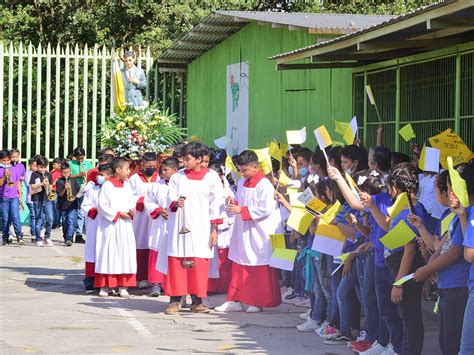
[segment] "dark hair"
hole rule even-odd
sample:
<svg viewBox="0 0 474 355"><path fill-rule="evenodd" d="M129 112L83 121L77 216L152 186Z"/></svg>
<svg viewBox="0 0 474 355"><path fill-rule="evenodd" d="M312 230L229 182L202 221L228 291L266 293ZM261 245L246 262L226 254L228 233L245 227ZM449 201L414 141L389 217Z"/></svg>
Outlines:
<svg viewBox="0 0 474 355"><path fill-rule="evenodd" d="M209 149L203 144L199 142L192 142L187 144L184 148L182 152L182 156L190 155L196 159L201 158L206 155L209 155Z"/></svg>
<svg viewBox="0 0 474 355"><path fill-rule="evenodd" d="M459 173L462 179L466 180L467 191L468 195L474 195L474 160L471 160L470 163L464 163L457 165L454 167ZM451 180L449 174L448 175L448 181L451 186Z"/></svg>
<svg viewBox="0 0 474 355"><path fill-rule="evenodd" d="M99 164L108 163L112 162L112 161L115 157L109 154L101 154L98 159L99 163Z"/></svg>
<svg viewBox="0 0 474 355"><path fill-rule="evenodd" d="M383 146L376 146L372 148L370 152L371 158L377 165L379 171L385 172L390 170L392 161L391 159L392 155L390 150L387 148Z"/></svg>
<svg viewBox="0 0 474 355"><path fill-rule="evenodd" d="M3 159L7 157L10 157L10 154L8 150L1 150L0 153L0 159Z"/></svg>
<svg viewBox="0 0 474 355"><path fill-rule="evenodd" d="M251 165L258 165L258 158L257 154L253 151L249 150L243 150L245 151L241 152L239 156L240 156L238 163L240 166Z"/></svg>
<svg viewBox="0 0 474 355"><path fill-rule="evenodd" d="M331 203L336 203L334 202L338 201L342 204L341 205L346 203L346 201L343 194L342 193L337 184L334 180L329 180L327 184L327 188L328 186L332 193L332 196Z"/></svg>
<svg viewBox="0 0 474 355"><path fill-rule="evenodd" d="M156 161L157 159L157 154L153 152L145 152L142 157L142 161Z"/></svg>
<svg viewBox="0 0 474 355"><path fill-rule="evenodd" d="M224 164L227 157L227 153L226 153L225 149L217 149L212 152L210 161L212 166L212 164L218 164L222 165Z"/></svg>
<svg viewBox="0 0 474 355"><path fill-rule="evenodd" d="M327 162L323 152L322 151L318 146L311 157L311 161L315 164L320 165L321 169L322 169L325 171L327 171Z"/></svg>
<svg viewBox="0 0 474 355"><path fill-rule="evenodd" d="M208 167L211 169L217 172L220 177L224 176L224 173L221 165L217 164L212 164Z"/></svg>
<svg viewBox="0 0 474 355"><path fill-rule="evenodd" d="M380 173L376 170L367 169L367 170L361 171L355 174L353 178L356 183L361 190L373 196L381 192L383 188L383 184L380 177Z"/></svg>
<svg viewBox="0 0 474 355"><path fill-rule="evenodd" d="M404 163L410 163L411 161L410 157L407 154L399 152L392 152L391 155L391 166L397 167L399 164Z"/></svg>
<svg viewBox="0 0 474 355"><path fill-rule="evenodd" d="M66 157L67 160L71 160L73 158L73 154L71 153L69 153Z"/></svg>
<svg viewBox="0 0 474 355"><path fill-rule="evenodd" d="M98 166L98 172L101 173L99 172L104 172L104 171L109 173L110 175L112 172L112 170L111 163L104 163L106 164L102 164Z"/></svg>
<svg viewBox="0 0 474 355"><path fill-rule="evenodd" d="M20 154L20 150L16 148L14 148L10 150L10 155L11 155L15 153L16 153Z"/></svg>
<svg viewBox="0 0 474 355"><path fill-rule="evenodd" d="M37 158L33 157L29 159L28 160L28 165L30 165L34 163L36 163L36 159Z"/></svg>
<svg viewBox="0 0 474 355"><path fill-rule="evenodd" d="M173 157L169 157L164 160L163 161L161 165L163 166L163 165L173 169L178 169L179 167L179 162L177 158Z"/></svg>
<svg viewBox="0 0 474 355"><path fill-rule="evenodd" d="M419 184L417 172L415 168L411 164L403 163L390 174L387 179L387 184L398 189L402 192L407 192L408 196L411 193L418 193Z"/></svg>
<svg viewBox="0 0 474 355"><path fill-rule="evenodd" d="M339 146L336 146L332 147L328 150L326 150L329 162L331 160L333 160L336 168L340 170L342 169L341 166L341 154L343 147Z"/></svg>
<svg viewBox="0 0 474 355"><path fill-rule="evenodd" d="M73 152L73 156L75 157L84 156L85 154L85 149L81 147L76 147Z"/></svg>
<svg viewBox="0 0 474 355"><path fill-rule="evenodd" d="M182 143L177 145L176 145L173 152L173 157L178 157L176 158L183 157L184 153L183 151L186 144Z"/></svg>
<svg viewBox="0 0 474 355"><path fill-rule="evenodd" d="M240 155L238 154L231 157L232 162L234 165L236 167L240 165L244 165L240 163L241 159Z"/></svg>
<svg viewBox="0 0 474 355"><path fill-rule="evenodd" d="M48 167L48 159L46 157L42 156L38 156L36 160L37 165L41 166Z"/></svg>
<svg viewBox="0 0 474 355"><path fill-rule="evenodd" d="M118 168L124 167L127 162L128 164L128 161L122 158L114 158L110 164L112 171L115 174Z"/></svg>
<svg viewBox="0 0 474 355"><path fill-rule="evenodd" d="M357 171L366 170L368 167L368 159L367 152L362 148L356 145L349 145L344 147L341 151L341 156L343 156L353 161L358 161L357 168L356 172Z"/></svg>
<svg viewBox="0 0 474 355"><path fill-rule="evenodd" d="M444 170L438 174L435 181L436 187L442 192L447 192L448 190L448 180L449 172L448 170Z"/></svg>
<svg viewBox="0 0 474 355"><path fill-rule="evenodd" d="M126 50L125 52L124 50L123 57L124 59L128 57L136 58L135 57L135 52L132 50Z"/></svg>
<svg viewBox="0 0 474 355"><path fill-rule="evenodd" d="M297 159L298 157L302 157L306 162L309 162L311 158L312 154L312 152L310 149L306 148L301 148L294 154L294 158Z"/></svg>
<svg viewBox="0 0 474 355"><path fill-rule="evenodd" d="M62 163L65 161L61 158L57 157L58 158L53 159L52 163L54 164L55 163L62 165Z"/></svg>
<svg viewBox="0 0 474 355"><path fill-rule="evenodd" d="M106 154L111 155L107 153L107 151L111 151L115 153L114 149L110 147L106 147L102 149L99 152L99 156L105 155Z"/></svg>
<svg viewBox="0 0 474 355"><path fill-rule="evenodd" d="M328 197L326 192L326 188L328 184L328 180L326 179L320 179L316 184L312 183L309 184L310 187L313 193L314 194L319 196L322 202L326 204L330 204L331 202Z"/></svg>
<svg viewBox="0 0 474 355"><path fill-rule="evenodd" d="M271 158L272 168L272 172L275 174L277 174L280 169L280 162L272 157Z"/></svg>
<svg viewBox="0 0 474 355"><path fill-rule="evenodd" d="M70 169L70 168L69 164L65 163L66 162L62 162L61 165L61 170L65 170Z"/></svg>

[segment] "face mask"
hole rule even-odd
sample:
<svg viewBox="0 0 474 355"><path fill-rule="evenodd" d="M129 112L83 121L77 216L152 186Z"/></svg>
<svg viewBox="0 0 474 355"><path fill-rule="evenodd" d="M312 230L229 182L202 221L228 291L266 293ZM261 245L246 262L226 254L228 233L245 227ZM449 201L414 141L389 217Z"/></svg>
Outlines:
<svg viewBox="0 0 474 355"><path fill-rule="evenodd" d="M145 168L147 169L143 169L143 173L146 177L150 177L154 174L155 170L154 168Z"/></svg>
<svg viewBox="0 0 474 355"><path fill-rule="evenodd" d="M352 175L354 172L354 168L352 164L345 172L350 175Z"/></svg>
<svg viewBox="0 0 474 355"><path fill-rule="evenodd" d="M309 172L308 168L307 167L303 167L303 168L298 169L298 174L303 177L307 176Z"/></svg>
<svg viewBox="0 0 474 355"><path fill-rule="evenodd" d="M104 177L100 175L97 178L97 184L99 185L103 185L105 182L106 181Z"/></svg>
<svg viewBox="0 0 474 355"><path fill-rule="evenodd" d="M1 168L5 168L6 167L5 164L1 163L0 162L0 166Z"/></svg>
<svg viewBox="0 0 474 355"><path fill-rule="evenodd" d="M12 166L16 166L17 162L13 162L12 160L12 164L11 162Z"/></svg>

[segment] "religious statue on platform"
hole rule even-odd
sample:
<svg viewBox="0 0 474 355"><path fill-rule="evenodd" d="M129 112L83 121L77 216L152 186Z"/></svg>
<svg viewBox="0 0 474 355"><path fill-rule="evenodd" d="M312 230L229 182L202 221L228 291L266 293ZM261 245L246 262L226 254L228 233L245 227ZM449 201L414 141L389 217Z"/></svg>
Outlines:
<svg viewBox="0 0 474 355"><path fill-rule="evenodd" d="M123 59L125 66L121 69L125 92L125 101L127 105L131 105L136 108L142 107L144 106L143 93L140 91L146 87L146 78L143 70L135 65L135 52L131 50L124 52Z"/></svg>

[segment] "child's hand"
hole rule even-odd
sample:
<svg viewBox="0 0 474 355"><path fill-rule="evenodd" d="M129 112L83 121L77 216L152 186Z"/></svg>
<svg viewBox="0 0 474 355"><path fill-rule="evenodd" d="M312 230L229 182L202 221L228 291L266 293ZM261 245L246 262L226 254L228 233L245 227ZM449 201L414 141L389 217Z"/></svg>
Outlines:
<svg viewBox="0 0 474 355"><path fill-rule="evenodd" d="M135 208L131 208L133 209L130 209L128 213L129 215L129 216L133 217L136 213L136 209Z"/></svg>
<svg viewBox="0 0 474 355"><path fill-rule="evenodd" d="M241 207L237 205L229 205L226 207L226 211L233 215L240 214L241 212Z"/></svg>
<svg viewBox="0 0 474 355"><path fill-rule="evenodd" d="M120 215L121 218L126 219L130 219L130 215L128 213L122 212Z"/></svg>
<svg viewBox="0 0 474 355"><path fill-rule="evenodd" d="M284 203L286 201L284 197L280 192L276 191L275 192L274 197L276 201L280 203Z"/></svg>
<svg viewBox="0 0 474 355"><path fill-rule="evenodd" d="M417 282L423 282L427 280L430 276L431 274L428 269L427 266L423 266L423 267L418 268L415 272L413 279Z"/></svg>
<svg viewBox="0 0 474 355"><path fill-rule="evenodd" d="M415 157L419 157L420 155L420 150L418 144L416 142L412 141L410 144L410 146L413 151L413 153Z"/></svg>
<svg viewBox="0 0 474 355"><path fill-rule="evenodd" d="M185 201L185 197L179 197L177 203L178 208L183 208L184 206Z"/></svg>
<svg viewBox="0 0 474 355"><path fill-rule="evenodd" d="M209 244L210 247L217 245L218 238L218 234L217 229L213 228L210 235Z"/></svg>
<svg viewBox="0 0 474 355"><path fill-rule="evenodd" d="M462 205L457 197L454 192L451 192L450 197L450 208L452 212L459 216L464 216L466 215L466 211L464 207Z"/></svg>
<svg viewBox="0 0 474 355"><path fill-rule="evenodd" d="M382 125L384 124L379 124L377 128L377 133L379 134L383 133L384 126Z"/></svg>
<svg viewBox="0 0 474 355"><path fill-rule="evenodd" d="M371 196L365 192L361 192L363 191L359 192L359 197L360 195L361 202L365 207L370 208L372 207L373 203Z"/></svg>
<svg viewBox="0 0 474 355"><path fill-rule="evenodd" d="M345 277L349 275L351 271L352 263L352 261L350 261L347 259L344 264L342 270L342 277Z"/></svg>
<svg viewBox="0 0 474 355"><path fill-rule="evenodd" d="M342 176L340 171L336 168L332 166L328 166L327 169L328 174L329 178L335 181L342 179Z"/></svg>
<svg viewBox="0 0 474 355"><path fill-rule="evenodd" d="M420 229L423 224L423 223L420 217L414 214L410 213L411 214L408 214L407 218L410 224L412 224L415 228Z"/></svg>
<svg viewBox="0 0 474 355"><path fill-rule="evenodd" d="M166 220L168 219L169 215L168 216L168 211L166 210L161 210L161 211L160 213L162 217Z"/></svg>
<svg viewBox="0 0 474 355"><path fill-rule="evenodd" d="M363 254L367 252L371 247L371 244L373 243L368 242L360 245L356 250L356 254Z"/></svg>
<svg viewBox="0 0 474 355"><path fill-rule="evenodd" d="M288 161L289 165L295 169L296 171L297 167L297 163L295 159L291 153L289 156L289 157Z"/></svg>
<svg viewBox="0 0 474 355"><path fill-rule="evenodd" d="M394 286L395 287L392 287L391 297L391 301L395 304L399 304L402 302L403 298L403 288L399 288Z"/></svg>

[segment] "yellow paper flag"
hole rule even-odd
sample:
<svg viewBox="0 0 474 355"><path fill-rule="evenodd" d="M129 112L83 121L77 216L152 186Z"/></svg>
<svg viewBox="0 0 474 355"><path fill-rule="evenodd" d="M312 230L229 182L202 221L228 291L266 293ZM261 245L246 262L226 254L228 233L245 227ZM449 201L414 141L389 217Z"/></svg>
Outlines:
<svg viewBox="0 0 474 355"><path fill-rule="evenodd" d="M334 225L326 224L322 223L324 224L319 223L316 230L315 235L323 236L328 238L333 239L344 242L346 240L346 236L343 235L338 227Z"/></svg>
<svg viewBox="0 0 474 355"><path fill-rule="evenodd" d="M289 177L287 176L283 170L281 170L280 173L279 180L279 184L282 186L287 186L290 182L291 181Z"/></svg>
<svg viewBox="0 0 474 355"><path fill-rule="evenodd" d="M327 207L327 205L316 197L314 197L311 201L306 204L306 208L307 207L312 210L319 213Z"/></svg>
<svg viewBox="0 0 474 355"><path fill-rule="evenodd" d="M326 212L321 216L321 218L326 224L330 224L334 219L337 214L340 210L342 206L341 205L339 201L336 201L332 206L328 208Z"/></svg>
<svg viewBox="0 0 474 355"><path fill-rule="evenodd" d="M294 145L299 145L305 143L306 139L306 127L304 127L300 130L292 130L286 131L287 137L287 141L289 145L296 144Z"/></svg>
<svg viewBox="0 0 474 355"><path fill-rule="evenodd" d="M330 136L327 130L324 125L323 125L318 128L314 130L314 134L321 150L322 150L331 145L332 141Z"/></svg>
<svg viewBox="0 0 474 355"><path fill-rule="evenodd" d="M274 253L272 254L272 258L277 258L289 261L294 261L296 257L297 253L297 250L289 249L285 249L287 248L283 249L275 249Z"/></svg>
<svg viewBox="0 0 474 355"><path fill-rule="evenodd" d="M447 157L447 161L452 191L454 192L462 206L466 208L469 207L469 199L466 182L460 175L458 171L454 169L452 157Z"/></svg>
<svg viewBox="0 0 474 355"><path fill-rule="evenodd" d="M411 274L407 275L401 278L397 281L392 284L395 286L400 286L407 282L408 281L414 278L414 273Z"/></svg>
<svg viewBox="0 0 474 355"><path fill-rule="evenodd" d="M449 169L446 161L447 156L451 156L453 160L453 165L457 165L461 163L468 163L471 159L472 152L460 137L451 129L447 129L439 134L428 139L429 142L432 147L440 149L440 162L443 169Z"/></svg>
<svg viewBox="0 0 474 355"><path fill-rule="evenodd" d="M225 163L225 167L227 171L233 171L236 175L238 179L242 178L239 172L235 166L230 156L227 156L226 159Z"/></svg>
<svg viewBox="0 0 474 355"><path fill-rule="evenodd" d="M391 219L393 219L398 215L399 215L402 210L406 209L409 204L408 198L406 192L404 192L398 196L395 201L391 207L387 208L387 212L388 212Z"/></svg>
<svg viewBox="0 0 474 355"><path fill-rule="evenodd" d="M277 250L275 249L280 248L284 249L286 248L285 237L284 239L284 234L270 234L270 243L272 250Z"/></svg>
<svg viewBox="0 0 474 355"><path fill-rule="evenodd" d="M358 125L356 116L354 116L351 120L347 128L346 129L343 134L343 140L349 145L353 144L357 134L358 130Z"/></svg>
<svg viewBox="0 0 474 355"><path fill-rule="evenodd" d="M336 259L338 259L342 261L343 264L347 259L350 256L351 252L347 252L347 253L342 254L336 257Z"/></svg>
<svg viewBox="0 0 474 355"><path fill-rule="evenodd" d="M440 150L437 148L426 147L426 145L424 145L421 152L418 164L420 170L438 173L439 171L440 154Z"/></svg>
<svg viewBox="0 0 474 355"><path fill-rule="evenodd" d="M371 89L370 85L366 85L365 87L367 95L371 104L374 105L375 105L375 101L374 96Z"/></svg>
<svg viewBox="0 0 474 355"><path fill-rule="evenodd" d="M344 122L333 120L335 125L335 132L340 133L338 134L344 135L346 131L346 130L349 126L349 123L345 122Z"/></svg>
<svg viewBox="0 0 474 355"><path fill-rule="evenodd" d="M269 145L269 152L270 156L281 163L282 161L282 152L277 142L273 140Z"/></svg>
<svg viewBox="0 0 474 355"><path fill-rule="evenodd" d="M412 139L416 138L416 135L411 124L407 124L399 130L399 133L405 141L409 142Z"/></svg>
<svg viewBox="0 0 474 355"><path fill-rule="evenodd" d="M444 235L447 231L451 222L455 216L455 213L452 212L446 216L441 222L441 235L438 237L443 237Z"/></svg>
<svg viewBox="0 0 474 355"><path fill-rule="evenodd" d="M299 191L299 187L289 186L287 188L287 193L288 195L297 194Z"/></svg>
<svg viewBox="0 0 474 355"><path fill-rule="evenodd" d="M398 224L392 229L383 237L380 240L381 243L384 244L387 248L392 250L405 245L415 238L416 236L415 232L408 226L404 220L400 220Z"/></svg>
<svg viewBox="0 0 474 355"><path fill-rule="evenodd" d="M288 226L302 235L305 235L310 225L314 218L315 217L304 209L300 208L293 208L287 221Z"/></svg>
<svg viewBox="0 0 474 355"><path fill-rule="evenodd" d="M271 173L272 171L272 167L271 158L269 152L269 148L267 147L268 148L258 149L254 149L253 151L257 154L259 166L260 170L266 175Z"/></svg>
<svg viewBox="0 0 474 355"><path fill-rule="evenodd" d="M282 158L284 158L289 149L289 144L284 143L280 143L280 148L282 156Z"/></svg>

